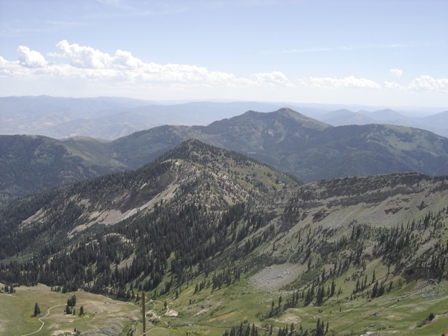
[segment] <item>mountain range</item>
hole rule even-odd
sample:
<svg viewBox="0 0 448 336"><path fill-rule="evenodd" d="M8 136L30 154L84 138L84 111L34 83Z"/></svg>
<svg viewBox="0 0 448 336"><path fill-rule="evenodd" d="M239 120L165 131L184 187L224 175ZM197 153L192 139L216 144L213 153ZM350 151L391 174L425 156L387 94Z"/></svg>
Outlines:
<svg viewBox="0 0 448 336"><path fill-rule="evenodd" d="M280 103L242 102L156 102L123 98L100 97L96 98L70 98L43 96L31 97L0 97L0 134L11 135L19 134L40 135L58 139L64 139L77 136L84 136L107 140L113 140L140 131L164 125L207 125L215 121L240 115L249 109L267 113L286 106L304 115L335 126L350 125L387 124L425 129L442 136L448 137L448 112L442 109L429 111L408 109L399 109L395 110L358 106L342 106Z"/></svg>
<svg viewBox="0 0 448 336"><path fill-rule="evenodd" d="M448 177L431 177L417 173L403 173L337 178L302 184L292 177L244 155L195 140L187 140L137 170L118 172L62 186L17 200L0 210L0 281L8 287L31 286L41 283L63 293L81 290L106 295L115 299L140 302L139 292L146 291L154 304L165 301L165 312L176 311L165 325L151 312L153 328L195 333L206 332L215 335L231 334L242 335L248 326L254 335L264 332L296 335L359 334L379 329L374 319L380 313L382 333L404 334L412 328L419 335L441 334L447 321L445 288L435 284L447 281ZM278 124L275 129L294 130L291 120L299 120L303 127L296 131L303 139L334 128L286 110L269 114L245 113L245 123L234 125L232 119L210 125L214 133L243 131L246 146L267 122L271 126L283 118L288 122ZM92 315L86 319L74 317L87 333L93 333L96 319ZM44 328L50 334L69 328L53 322ZM273 130L266 133L269 140L284 138ZM141 322L128 319L127 324L138 328ZM381 132L396 130L385 125ZM258 123L249 122L255 115ZM178 132L190 130L176 127Z"/></svg>
<svg viewBox="0 0 448 336"><path fill-rule="evenodd" d="M196 139L209 144L238 152L292 175L305 182L348 176L363 176L402 172L417 172L431 176L448 174L448 139L420 129L390 125L371 124L367 125L333 126L305 116L288 108L283 108L271 113L249 111L239 116L213 122L207 126L161 126L138 132L109 142L85 137L77 137L64 140L58 140L41 136L9 135L0 136L0 201L3 205L15 198L60 185L119 171L138 168L188 139Z"/></svg>

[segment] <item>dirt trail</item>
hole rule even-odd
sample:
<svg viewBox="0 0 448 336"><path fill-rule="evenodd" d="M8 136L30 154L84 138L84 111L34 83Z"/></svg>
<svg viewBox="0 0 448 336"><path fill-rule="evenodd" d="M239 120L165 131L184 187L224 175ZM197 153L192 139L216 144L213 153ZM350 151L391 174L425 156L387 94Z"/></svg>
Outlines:
<svg viewBox="0 0 448 336"><path fill-rule="evenodd" d="M148 310L147 313L151 313L153 318L158 319L158 320L166 325L166 327L156 327L146 331L145 335L147 335L151 332L157 330L163 330L167 332L168 334L168 330L170 327L169 323L167 321L163 320L161 315L157 315L155 311L153 310L155 310L157 306L156 303L163 304L161 301L151 299L151 300L148 301L148 305L150 302L153 306L152 309ZM171 311L170 310L168 306L167 307L167 312ZM143 334L141 334L137 336L143 336ZM172 311L170 312L175 312L173 311Z"/></svg>
<svg viewBox="0 0 448 336"><path fill-rule="evenodd" d="M47 314L44 316L39 318L38 320L42 323L39 329L31 333L29 333L21 336L27 336L35 334L41 331L45 324L45 321L44 323L43 319L49 316L51 309L52 309L59 306L65 306L63 305L56 305L51 307L47 310Z"/></svg>

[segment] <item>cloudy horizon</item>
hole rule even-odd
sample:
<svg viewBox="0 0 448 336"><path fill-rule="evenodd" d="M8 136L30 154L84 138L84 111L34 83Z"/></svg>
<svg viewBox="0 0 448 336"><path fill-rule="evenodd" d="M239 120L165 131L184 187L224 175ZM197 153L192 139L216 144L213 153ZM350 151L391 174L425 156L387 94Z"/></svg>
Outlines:
<svg viewBox="0 0 448 336"><path fill-rule="evenodd" d="M441 12L448 9L448 3L440 1L367 1L360 4L353 1L340 1L337 5L329 1L227 1L143 2L128 0L80 1L78 7L67 1L23 1L1 1L0 52L0 74L1 96L45 95L78 97L117 96L151 100L235 100L286 101L300 103L448 107L448 68L446 62L448 43L445 35L448 25Z"/></svg>

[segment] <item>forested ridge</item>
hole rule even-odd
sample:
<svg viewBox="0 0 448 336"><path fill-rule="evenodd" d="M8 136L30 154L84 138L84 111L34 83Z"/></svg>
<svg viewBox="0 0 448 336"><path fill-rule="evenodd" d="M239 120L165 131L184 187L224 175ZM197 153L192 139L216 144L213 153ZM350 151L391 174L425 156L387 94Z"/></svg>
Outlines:
<svg viewBox="0 0 448 336"><path fill-rule="evenodd" d="M214 146L235 151L288 173L305 182L352 176L365 176L394 173L417 172L431 176L448 175L448 139L420 129L387 125L355 125L334 127L303 115L287 108L283 108L274 112L264 113L249 111L239 116L214 122L207 126L161 126L137 132L110 142L84 137L76 137L64 140L57 140L42 136L6 135L0 136L0 208L20 196L28 195L54 187L115 172L138 169L189 139L196 139Z"/></svg>
<svg viewBox="0 0 448 336"><path fill-rule="evenodd" d="M102 292L107 288L125 288L132 280L140 289L151 290L157 288L166 274L171 273L171 279L167 286L181 283L211 269L214 262L212 257L255 233L242 248L226 257L225 263L230 265L233 260L248 254L265 240L273 238L273 230L259 231L268 222L259 210L251 212L248 208L255 207L255 200L261 200L272 191L281 190L286 186L285 182L296 186L294 179L260 164L239 154L227 152L192 140L160 158L157 162L134 172L112 174L89 181L80 182L19 201L2 211L1 259L16 257L9 263L2 263L0 275L8 283L32 285L38 282L71 290L82 288L96 292ZM122 214L131 211L136 213L111 226L89 222L93 212L107 212L112 210ZM165 198L159 197L170 186L173 194ZM148 201L152 202L151 207L140 211L135 210L145 205ZM255 178L256 172L263 175L264 180ZM217 177L223 174L227 176L223 179Z"/></svg>
<svg viewBox="0 0 448 336"><path fill-rule="evenodd" d="M143 290L153 297L178 297L185 286L194 286L193 295L199 295L205 291L215 292L239 282L241 278L254 279L265 270L277 265L290 265L299 271L282 288L287 292L271 303L270 309L260 308L256 318L262 323L281 317L287 310L310 306L319 307L343 297L349 300L367 299L374 300L399 290L406 284L427 279L442 282L447 281L448 243L448 177L433 178L414 173L333 179L302 185L296 179L242 155L207 145L191 139L138 170L111 174L65 186L19 200L0 211L0 281L10 289L21 285L32 286L42 283L56 291L69 292L81 289L123 300L137 300ZM290 326L276 331L287 334L307 335L309 329ZM259 327L245 325L226 331L230 336L245 331L256 334ZM328 322L320 319L312 330L322 335L332 330Z"/></svg>

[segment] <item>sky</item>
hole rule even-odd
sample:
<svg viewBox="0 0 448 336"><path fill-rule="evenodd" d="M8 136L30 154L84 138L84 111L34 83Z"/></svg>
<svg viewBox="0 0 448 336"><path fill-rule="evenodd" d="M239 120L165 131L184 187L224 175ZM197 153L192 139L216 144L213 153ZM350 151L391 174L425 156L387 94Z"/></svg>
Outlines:
<svg viewBox="0 0 448 336"><path fill-rule="evenodd" d="M383 106L433 107L448 110L448 0L69 0L0 0L0 96L44 95L74 97L119 96L157 101L178 100L225 100Z"/></svg>

